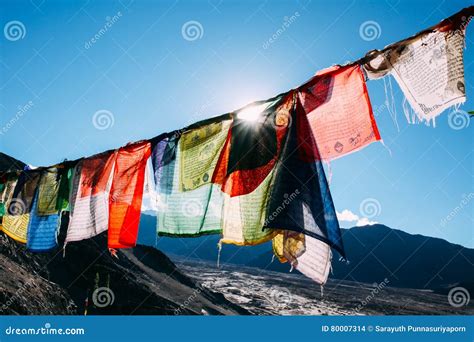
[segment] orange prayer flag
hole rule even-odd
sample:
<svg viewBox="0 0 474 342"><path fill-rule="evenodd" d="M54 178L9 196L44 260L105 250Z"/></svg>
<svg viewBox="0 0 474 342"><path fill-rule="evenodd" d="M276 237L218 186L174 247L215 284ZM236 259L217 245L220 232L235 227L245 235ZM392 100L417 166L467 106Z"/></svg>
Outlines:
<svg viewBox="0 0 474 342"><path fill-rule="evenodd" d="M109 199L109 211L108 248L123 248L134 247L136 244L142 201L146 164L151 152L151 144L148 142L141 142L124 146L118 150Z"/></svg>

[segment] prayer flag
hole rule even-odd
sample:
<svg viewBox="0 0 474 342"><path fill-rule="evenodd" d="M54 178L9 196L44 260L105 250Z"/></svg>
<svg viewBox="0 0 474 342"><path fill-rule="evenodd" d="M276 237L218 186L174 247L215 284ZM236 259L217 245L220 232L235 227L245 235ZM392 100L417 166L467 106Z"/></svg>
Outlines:
<svg viewBox="0 0 474 342"><path fill-rule="evenodd" d="M291 231L283 230L276 235L272 240L272 246L274 254L279 260L282 263L289 262L293 265L296 260L301 254L305 252L305 243L306 239L304 234Z"/></svg>
<svg viewBox="0 0 474 342"><path fill-rule="evenodd" d="M330 271L332 255L330 247L325 243L317 239L290 231L283 231L276 236L273 240L273 249L276 256L283 262L287 261L296 269L309 278L321 285L326 283Z"/></svg>
<svg viewBox="0 0 474 342"><path fill-rule="evenodd" d="M120 148L117 153L110 192L109 203L108 244L109 248L119 248L134 247L136 244L142 202L145 172L147 161L151 153L151 146L149 142L139 142Z"/></svg>
<svg viewBox="0 0 474 342"><path fill-rule="evenodd" d="M233 122L220 156L212 180L216 184L222 184L222 190L232 197L248 194L256 190L272 171L278 158L282 143L286 135L287 122L285 120L286 106L291 106L291 100L286 93L266 101L260 101L247 106L235 113Z"/></svg>
<svg viewBox="0 0 474 342"><path fill-rule="evenodd" d="M13 239L22 243L26 243L27 237L27 230L29 219L29 214L31 207L31 199L35 192L39 173L35 172L27 172L23 171L19 177L11 175L7 181L4 193L4 199L7 210L2 220L2 230Z"/></svg>
<svg viewBox="0 0 474 342"><path fill-rule="evenodd" d="M4 215L6 210L4 200L4 195L6 188L6 184L8 179L6 174L0 174L0 218ZM1 224L1 219L0 221L0 226Z"/></svg>
<svg viewBox="0 0 474 342"><path fill-rule="evenodd" d="M41 189L39 190L34 198L32 209L29 216L29 222L27 232L27 246L28 250L36 252L43 252L48 251L57 246L57 240L58 230L60 222L59 215L57 211L53 214L49 214L43 215L39 213L38 208ZM46 173L42 175L42 180L45 175L47 179L50 172L46 171Z"/></svg>
<svg viewBox="0 0 474 342"><path fill-rule="evenodd" d="M301 139L300 143L305 151L306 157L310 160L320 159L329 160L337 158L360 149L373 142L381 139L373 114L363 74L358 65L349 65L347 66L335 66L318 72L313 78L298 89L298 94L309 124L304 131L300 129ZM308 135L312 135L316 146L308 145L304 138Z"/></svg>
<svg viewBox="0 0 474 342"><path fill-rule="evenodd" d="M223 145L228 134L230 124L230 120L221 122L210 123L201 127L190 130L182 134L180 142L181 153L180 164L180 191L187 191L195 189L203 185L211 183L211 179Z"/></svg>
<svg viewBox="0 0 474 342"><path fill-rule="evenodd" d="M43 171L39 182L37 199L37 209L38 215L50 215L58 213L57 207L58 193L59 188L58 175L58 170L56 168Z"/></svg>
<svg viewBox="0 0 474 342"><path fill-rule="evenodd" d="M58 191L57 202L56 206L58 211L70 211L69 198L70 200L70 194L72 187L72 180L74 172L74 168L77 162L71 162L67 161L62 164L62 167L58 169L59 185Z"/></svg>
<svg viewBox="0 0 474 342"><path fill-rule="evenodd" d="M273 229L264 229L271 190L273 184L276 164L288 129L293 102L293 93L278 96L277 100L270 100L258 105L250 106L237 113L233 126L239 128L232 130L227 150L223 151L223 156L220 161L221 165L214 178L223 182L224 198L224 204L222 216L223 234L221 242L239 245L253 245L265 242L273 238L276 233ZM245 117L250 112L254 117ZM249 138L250 144L245 140ZM228 175L222 178L224 174Z"/></svg>
<svg viewBox="0 0 474 342"><path fill-rule="evenodd" d="M222 231L221 220L223 201L223 196L220 186L210 183L213 173L231 124L231 119L216 121L209 121L198 124L181 134L177 134L156 144L152 155L158 198L157 230L159 235L178 236L195 236L206 234L220 233Z"/></svg>
<svg viewBox="0 0 474 342"><path fill-rule="evenodd" d="M463 52L465 45L465 30L471 18L461 12L456 15L443 21L432 29L427 30L414 37L392 45L381 53L372 51L373 56L364 66L369 79L376 79L389 74L393 75L420 121L431 121L447 108L464 103L466 99L464 75ZM404 109L408 122L415 122L414 118L411 118L407 108Z"/></svg>
<svg viewBox="0 0 474 342"><path fill-rule="evenodd" d="M76 166L74 172L70 204L71 208L69 224L66 238L66 242L83 240L98 235L108 229L109 205L109 194L112 171L115 159L115 152L109 151L81 160Z"/></svg>
<svg viewBox="0 0 474 342"><path fill-rule="evenodd" d="M307 151L308 146L316 146L313 135L301 135L310 130L311 124L301 104L298 100L294 111L293 109L289 127L289 132L277 164L265 221L264 227L276 230L290 230L305 234L327 243L344 256L341 234L334 207L324 171L320 160L316 159L314 161L308 160L308 152L312 156L318 155L318 151Z"/></svg>
<svg viewBox="0 0 474 342"><path fill-rule="evenodd" d="M274 173L273 170L255 190L248 194L233 197L228 194L224 194L224 203L222 215L223 231L223 236L221 242L224 243L239 245L256 245L270 240L275 236L276 232L271 229L263 229L266 217L267 206L269 198L270 189L273 179Z"/></svg>
<svg viewBox="0 0 474 342"><path fill-rule="evenodd" d="M36 170L27 170L20 173L18 180L13 191L13 194L9 204L7 214L14 216L25 214L30 212L34 196L36 192L40 177L40 173Z"/></svg>

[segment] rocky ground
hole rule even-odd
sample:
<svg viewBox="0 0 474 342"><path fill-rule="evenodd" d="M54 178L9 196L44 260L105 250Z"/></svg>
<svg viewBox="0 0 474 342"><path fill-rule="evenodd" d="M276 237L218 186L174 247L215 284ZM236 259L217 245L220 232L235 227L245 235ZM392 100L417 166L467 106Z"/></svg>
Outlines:
<svg viewBox="0 0 474 342"><path fill-rule="evenodd" d="M160 315L229 315L250 314L246 310L226 299L223 295L202 287L199 283L182 273L168 257L158 250L144 246L138 246L132 250L119 250L116 258L108 252L106 235L100 235L92 239L68 244L64 258L61 248L47 253L31 253L25 250L25 246L16 242L0 232L0 314L23 315L111 314Z"/></svg>
<svg viewBox="0 0 474 342"><path fill-rule="evenodd" d="M446 295L437 294L430 290L403 289L390 287L389 283L367 284L348 281L329 280L323 289L311 280L301 275L290 273L275 272L253 268L240 266L225 265L219 268L213 263L194 261L188 259L177 263L180 268L191 277L200 282L204 287L224 294L227 299L245 308L253 314L260 315L474 315L474 304L472 300L470 304L457 308L450 305Z"/></svg>
<svg viewBox="0 0 474 342"><path fill-rule="evenodd" d="M115 314L120 315L240 315L244 314L269 315L474 315L474 302L458 308L449 305L447 294L437 294L432 291L390 287L389 283L370 284L348 281L331 280L322 288L311 280L299 274L276 272L247 266L226 264L219 268L212 262L178 258L171 260L156 248L141 246L127 250L118 250L116 258L108 252L106 234L84 241L67 244L65 256L60 248L48 253L30 253L20 244L0 233L0 314L19 315Z"/></svg>

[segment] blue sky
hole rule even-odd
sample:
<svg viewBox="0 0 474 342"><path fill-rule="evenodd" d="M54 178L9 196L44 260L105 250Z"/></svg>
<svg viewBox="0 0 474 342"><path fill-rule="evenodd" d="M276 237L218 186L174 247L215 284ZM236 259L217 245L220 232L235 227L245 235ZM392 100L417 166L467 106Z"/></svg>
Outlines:
<svg viewBox="0 0 474 342"><path fill-rule="evenodd" d="M1 28L13 20L23 24L21 39L9 41L4 33L0 38L0 129L0 150L33 165L46 165L95 153L181 127L197 120L231 111L252 101L267 98L301 84L317 71L331 65L357 59L368 51L408 37L471 4L467 1L307 1L158 1L4 1L0 15ZM452 129L448 122L448 110L439 117L435 128L406 123L401 105L403 98L397 84L393 83L399 130L386 109L383 81L371 81L368 86L378 125L386 148L378 142L361 151L332 162L331 188L336 208L339 212L352 213L364 221L376 221L411 233L439 237L474 248L473 227L473 124L460 130ZM465 60L467 101L460 109L474 110L474 34L472 27L468 27ZM375 21L380 29L374 40L364 40L359 33L360 26L366 21ZM190 21L197 21L198 36L183 34L183 26ZM112 120L99 130L92 120L97 112ZM270 45L266 43L291 16L297 17ZM341 221L342 226L353 226L357 220L351 222Z"/></svg>

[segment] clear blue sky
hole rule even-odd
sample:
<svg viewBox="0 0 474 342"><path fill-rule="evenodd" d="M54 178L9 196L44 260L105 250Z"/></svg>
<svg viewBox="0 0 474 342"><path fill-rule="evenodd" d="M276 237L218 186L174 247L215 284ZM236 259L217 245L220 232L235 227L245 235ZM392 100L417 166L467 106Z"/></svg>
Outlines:
<svg viewBox="0 0 474 342"><path fill-rule="evenodd" d="M228 112L254 100L265 99L302 83L319 69L358 58L368 51L407 37L470 5L468 1L313 1L148 1L37 1L1 0L0 27L12 21L20 21L25 29L23 39L7 40L5 34L0 36L0 128L7 128L0 137L0 150L33 165L44 165L92 154L136 140L152 137L164 131L176 129L196 120ZM448 125L448 111L438 118L436 128L408 124L404 118L400 90L393 82L400 131L383 105L385 100L383 81L371 81L369 90L381 134L392 155L380 143L333 162L331 187L336 208L340 212L346 209L361 217L360 206L367 199L376 199L377 214L369 219L412 233L439 237L474 248L473 229L474 200L462 205L463 197L473 193L473 123L467 128L455 130ZM468 27L465 57L466 87L468 99L462 110L474 110L474 29ZM101 131L93 125L93 115L100 110L112 112L114 124ZM361 38L359 28L365 21L375 21L380 27L378 38L368 41ZM183 37L182 26L189 21L196 21L203 27L196 39ZM297 11L299 16L268 46L268 39ZM106 32L99 33L109 20L111 24ZM19 116L18 107L30 107ZM356 222L341 222L344 227ZM100 39L90 41L97 33Z"/></svg>

